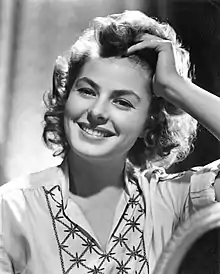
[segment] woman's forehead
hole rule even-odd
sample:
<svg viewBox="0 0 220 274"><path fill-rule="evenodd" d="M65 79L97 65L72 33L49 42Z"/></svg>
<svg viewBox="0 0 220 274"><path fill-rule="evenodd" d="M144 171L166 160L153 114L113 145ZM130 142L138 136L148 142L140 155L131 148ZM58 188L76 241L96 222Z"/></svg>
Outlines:
<svg viewBox="0 0 220 274"><path fill-rule="evenodd" d="M119 84L135 86L142 85L146 86L151 79L151 75L150 71L146 69L140 64L134 61L129 58L117 58L119 57L102 58L93 58L88 60L83 67L79 76L79 77L90 77L94 80L101 81L107 81L112 83Z"/></svg>

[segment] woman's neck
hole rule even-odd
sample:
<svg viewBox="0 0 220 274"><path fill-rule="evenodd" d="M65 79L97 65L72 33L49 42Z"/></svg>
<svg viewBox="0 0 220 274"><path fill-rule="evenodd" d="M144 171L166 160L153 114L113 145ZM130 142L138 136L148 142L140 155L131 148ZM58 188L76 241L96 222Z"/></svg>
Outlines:
<svg viewBox="0 0 220 274"><path fill-rule="evenodd" d="M70 191L74 194L78 195L82 197L88 197L96 194L100 192L105 189L109 188L120 189L124 187L124 175L125 159L121 158L105 160L88 160L79 156L75 153L71 151L67 157L67 161L69 170Z"/></svg>

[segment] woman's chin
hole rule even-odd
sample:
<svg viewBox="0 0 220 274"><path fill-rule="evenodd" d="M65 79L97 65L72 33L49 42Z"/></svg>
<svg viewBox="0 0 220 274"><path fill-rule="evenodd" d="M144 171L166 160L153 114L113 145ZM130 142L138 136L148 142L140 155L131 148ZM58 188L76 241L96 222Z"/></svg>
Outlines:
<svg viewBox="0 0 220 274"><path fill-rule="evenodd" d="M97 159L102 159L109 158L109 153L96 150L97 151L90 150L80 149L82 150L77 149L79 150L74 149L74 152L78 155L82 157L83 158L92 159L96 160L95 159L99 160Z"/></svg>
<svg viewBox="0 0 220 274"><path fill-rule="evenodd" d="M99 161L108 160L118 156L117 153L110 148L98 146L92 145L94 146L83 144L85 145L75 146L71 146L71 151L76 154L80 157L86 159L95 161Z"/></svg>

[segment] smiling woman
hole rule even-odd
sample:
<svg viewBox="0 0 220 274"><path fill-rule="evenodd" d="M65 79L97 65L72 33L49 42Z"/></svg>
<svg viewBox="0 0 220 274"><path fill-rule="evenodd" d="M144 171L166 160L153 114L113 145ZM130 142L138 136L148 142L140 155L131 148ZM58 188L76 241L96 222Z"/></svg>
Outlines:
<svg viewBox="0 0 220 274"><path fill-rule="evenodd" d="M188 53L181 46L173 29L167 24L161 23L137 11L127 11L123 13L95 19L71 48L69 58L58 57L54 70L52 90L45 95L46 111L43 137L47 146L54 149L54 156L63 155L63 161L60 166L48 169L8 183L0 189L0 224L4 223L0 228L0 272L4 274L9 273L50 274L72 273L76 274L89 273L147 274L152 272L160 255L175 229L196 210L216 201L220 195L220 185L218 177L220 162L217 161L207 166L176 174L167 174L165 169L188 156L195 135L198 120L219 139L220 99L193 84L188 76L189 58Z"/></svg>
<svg viewBox="0 0 220 274"><path fill-rule="evenodd" d="M134 64L126 58L117 59L111 58L102 59L96 58L89 61L84 65L80 74L70 93L65 106L64 119L64 127L68 142L71 148L70 153L73 151L78 154L94 157L99 157L105 159L116 159L120 158L125 161L128 151L134 144L143 131L151 98L150 85L150 81L147 72L142 69L139 65Z"/></svg>
<svg viewBox="0 0 220 274"><path fill-rule="evenodd" d="M124 62L122 70L124 70L123 80L125 84L130 78L130 82L134 87L132 91L137 95L135 91L138 87L139 79L133 79L132 71L129 75L125 62L138 71L136 77L146 79L146 83L144 83L142 88L149 96L148 101L152 100L148 115L144 115L145 122L143 138L138 138L134 145L128 149L129 152L127 156L134 165L142 168L151 167L155 164L167 168L173 163L183 160L188 154L193 140L196 134L197 125L197 121L188 114L162 98L152 97L153 92L152 87L152 77L156 69L157 53L154 49L147 47L132 54L126 55L126 51L131 46L137 44L142 34L149 33L170 41L175 45L176 67L180 75L187 79L189 64L189 59L188 52L181 48L180 42L176 39L176 35L172 28L166 24L162 24L152 19L137 11L127 12L122 16L119 14L116 20L113 16L95 18L88 29L84 31L75 44L71 47L69 61L59 56L54 71L53 89L48 95L48 104L49 108L45 116L45 120L46 124L44 132L44 139L46 144L53 147L53 144L59 145L60 150L55 153L60 154L64 154L68 153L69 145L63 130L63 111L56 114L56 110L64 107L64 103L69 95L76 80L83 69L84 65L93 67L99 59L104 63L108 61L112 66L117 62ZM115 67L106 71L106 78L108 79L110 86L115 82L111 78L112 71L115 70L115 76L117 72L116 64ZM99 90L99 87L92 85L93 90ZM99 73L103 74L102 69L99 67ZM148 112L148 103L144 109ZM95 64L88 64L88 61L92 62ZM88 83L91 84L91 78ZM132 106L131 102L127 102ZM60 127L60 131L56 130Z"/></svg>

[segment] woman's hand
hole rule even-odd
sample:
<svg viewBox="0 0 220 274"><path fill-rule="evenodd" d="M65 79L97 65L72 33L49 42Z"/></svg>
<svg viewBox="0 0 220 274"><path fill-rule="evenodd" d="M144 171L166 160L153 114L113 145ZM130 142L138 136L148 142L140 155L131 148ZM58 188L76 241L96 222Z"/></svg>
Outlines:
<svg viewBox="0 0 220 274"><path fill-rule="evenodd" d="M157 52L158 56L155 74L153 80L153 90L156 96L160 97L164 97L167 99L168 94L167 94L166 90L172 83L177 78L181 78L177 72L175 62L173 46L171 41L162 39L156 36L148 34L144 34L139 40L138 43L130 47L127 51L127 55L133 54L137 51L144 50L145 48L149 48L153 49Z"/></svg>
<svg viewBox="0 0 220 274"><path fill-rule="evenodd" d="M126 55L132 54L143 49L148 48L154 49L158 53L158 57L155 74L153 81L153 87L155 95L159 97L162 97L176 106L187 112L201 123L205 127L217 138L220 140L220 98L210 93L194 84L190 81L187 81L178 74L176 67L173 47L171 41L164 40L152 35L146 34L140 38L137 44L129 48Z"/></svg>

